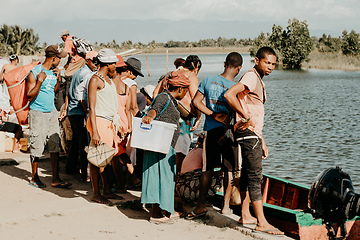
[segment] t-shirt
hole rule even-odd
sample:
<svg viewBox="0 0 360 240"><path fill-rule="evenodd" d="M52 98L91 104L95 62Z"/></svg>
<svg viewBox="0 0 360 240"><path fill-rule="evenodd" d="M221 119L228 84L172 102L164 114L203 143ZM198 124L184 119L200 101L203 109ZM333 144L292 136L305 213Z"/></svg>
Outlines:
<svg viewBox="0 0 360 240"><path fill-rule="evenodd" d="M77 86L84 81L89 79L92 77L93 73L90 68L86 65L84 65L84 66L74 73L68 92L68 106L67 113L69 116L72 115L84 115L86 114L80 102L76 97L76 94Z"/></svg>
<svg viewBox="0 0 360 240"><path fill-rule="evenodd" d="M45 70L42 65L43 64L39 64L32 69L29 74L33 74L34 75L36 80L37 80L37 76L42 70L46 73L47 77L43 80L40 90L36 98L31 101L29 105L30 109L42 112L50 112L54 110L55 108L54 100L55 96L54 89L57 83L57 77L55 73L51 70Z"/></svg>
<svg viewBox="0 0 360 240"><path fill-rule="evenodd" d="M231 108L224 97L225 92L235 84L235 82L228 80L220 75L215 75L213 76L208 76L199 84L198 91L204 95L205 99L205 103L207 107L211 110L216 113L224 113L228 114ZM204 132L215 128L222 127L226 128L225 124L221 123L217 121L213 118L209 116L206 116L204 127Z"/></svg>
<svg viewBox="0 0 360 240"><path fill-rule="evenodd" d="M77 62L79 60L83 58L77 54L76 48L73 41L72 36L68 36L65 41L64 44L64 51L65 51L69 53L73 54L73 56L71 60L71 63Z"/></svg>
<svg viewBox="0 0 360 240"><path fill-rule="evenodd" d="M260 137L262 136L262 132L264 121L264 103L266 100L265 85L256 70L253 68L248 71L241 77L240 82L247 88L237 96L241 106L244 110L247 115L251 118L251 122L252 124L248 129L256 133ZM237 121L240 118L237 114Z"/></svg>

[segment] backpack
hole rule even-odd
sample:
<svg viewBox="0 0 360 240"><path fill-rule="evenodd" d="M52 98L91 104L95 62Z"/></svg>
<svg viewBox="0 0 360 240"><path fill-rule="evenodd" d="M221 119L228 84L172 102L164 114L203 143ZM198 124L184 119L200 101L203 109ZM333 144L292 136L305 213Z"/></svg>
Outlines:
<svg viewBox="0 0 360 240"><path fill-rule="evenodd" d="M88 52L93 50L93 48L90 42L87 40L79 38L73 36L72 38L74 45L76 49L77 54L81 56L81 57L85 57L85 56Z"/></svg>

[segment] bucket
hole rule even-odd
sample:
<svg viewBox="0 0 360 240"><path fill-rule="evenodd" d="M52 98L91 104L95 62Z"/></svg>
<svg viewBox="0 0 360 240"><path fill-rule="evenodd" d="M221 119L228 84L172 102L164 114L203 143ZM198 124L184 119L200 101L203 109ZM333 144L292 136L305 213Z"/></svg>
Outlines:
<svg viewBox="0 0 360 240"><path fill-rule="evenodd" d="M138 148L151 151L158 152L165 154L168 154L175 129L177 128L177 125L164 122L160 121L153 120L150 124L145 124L141 122L142 118L132 117L132 130L133 130L131 138L131 147Z"/></svg>

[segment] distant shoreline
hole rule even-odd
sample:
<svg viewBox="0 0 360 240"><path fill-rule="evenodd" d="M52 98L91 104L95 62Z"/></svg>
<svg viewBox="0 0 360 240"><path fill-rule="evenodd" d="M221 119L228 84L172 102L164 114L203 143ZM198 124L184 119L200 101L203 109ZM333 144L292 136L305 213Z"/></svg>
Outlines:
<svg viewBox="0 0 360 240"><path fill-rule="evenodd" d="M249 47L204 47L184 48L157 48L153 50L149 49L138 49L142 51L141 55L151 55L166 54L167 50L169 54L226 54L231 52L248 53L249 53L249 48L251 47L247 46Z"/></svg>

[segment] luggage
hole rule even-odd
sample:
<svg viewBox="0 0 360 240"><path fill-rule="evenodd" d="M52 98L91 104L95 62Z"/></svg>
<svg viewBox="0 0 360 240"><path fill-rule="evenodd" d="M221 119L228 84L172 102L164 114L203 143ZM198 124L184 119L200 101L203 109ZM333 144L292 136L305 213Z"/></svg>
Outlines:
<svg viewBox="0 0 360 240"><path fill-rule="evenodd" d="M14 108L18 121L20 125L24 125L28 124L29 102L27 96L26 79L30 71L36 66L41 63L38 61L33 63L16 68L9 72L3 75L3 77L6 83L10 97L12 107Z"/></svg>

